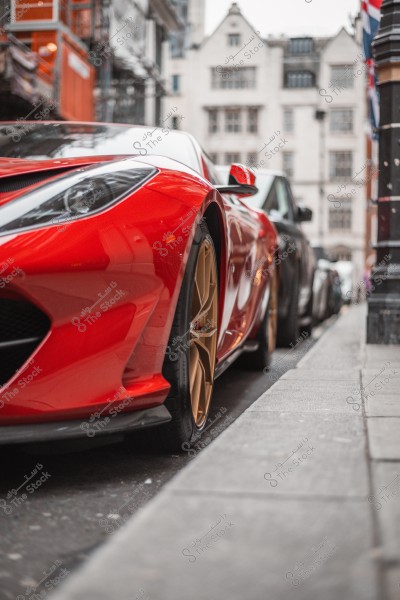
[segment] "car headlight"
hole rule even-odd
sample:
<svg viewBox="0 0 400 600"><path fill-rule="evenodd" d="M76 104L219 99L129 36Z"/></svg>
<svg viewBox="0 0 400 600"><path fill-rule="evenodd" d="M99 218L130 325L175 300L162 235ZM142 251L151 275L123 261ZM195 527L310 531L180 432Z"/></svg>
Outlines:
<svg viewBox="0 0 400 600"><path fill-rule="evenodd" d="M118 202L141 186L158 172L156 168L139 165L137 161L126 159L121 161L77 169L18 197L0 208L0 234L8 234L13 231L18 231L51 225L60 225L101 212Z"/></svg>

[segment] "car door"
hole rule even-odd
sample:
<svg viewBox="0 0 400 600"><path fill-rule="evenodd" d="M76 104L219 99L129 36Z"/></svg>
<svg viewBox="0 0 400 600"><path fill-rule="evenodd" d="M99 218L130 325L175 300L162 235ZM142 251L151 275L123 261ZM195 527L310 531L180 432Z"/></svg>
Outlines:
<svg viewBox="0 0 400 600"><path fill-rule="evenodd" d="M240 201L237 196L230 194L222 194L227 230L227 264L225 288L225 299L220 322L220 335L217 352L219 360L234 351L244 340L250 332L259 307L260 300L265 288L261 285L254 285L254 275L259 265L264 265L265 257L268 253L266 242L267 232L258 219L255 212ZM205 175L213 184L219 183L219 179L209 158L204 153L203 162L206 168Z"/></svg>
<svg viewBox="0 0 400 600"><path fill-rule="evenodd" d="M279 231L280 235L285 241L284 245L286 249L295 247L295 252L290 252L286 258L281 260L289 261L285 265L285 273L289 273L290 278L287 284L290 286L295 274L294 270L297 269L299 278L299 310L301 315L307 300L304 295L304 271L305 267L304 256L304 236L296 221L296 210L289 187L285 178L281 176L276 176L270 191L264 203L263 208L267 213L270 218L276 225ZM288 294L288 290L286 290L286 297Z"/></svg>

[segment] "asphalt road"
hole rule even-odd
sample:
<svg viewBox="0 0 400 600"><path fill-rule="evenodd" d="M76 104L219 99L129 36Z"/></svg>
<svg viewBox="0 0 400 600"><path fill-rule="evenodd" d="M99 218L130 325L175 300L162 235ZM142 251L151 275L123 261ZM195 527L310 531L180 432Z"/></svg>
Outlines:
<svg viewBox="0 0 400 600"><path fill-rule="evenodd" d="M180 455L163 455L138 442L135 449L121 442L101 447L93 447L93 441L89 440L89 447L79 450L70 443L61 453L59 447L50 444L46 449L6 447L1 448L0 515L0 600L49 597L52 587L66 577L135 512L157 493L160 488L200 450L199 445ZM294 349L276 350L269 374L247 372L233 366L216 381L211 418L212 422L207 435L209 441L242 413L282 374L295 366L330 324L332 319L315 330L312 339L307 339ZM11 511L5 512L5 501L10 490L18 490ZM27 482L36 467L38 472ZM41 487L27 487L34 484Z"/></svg>

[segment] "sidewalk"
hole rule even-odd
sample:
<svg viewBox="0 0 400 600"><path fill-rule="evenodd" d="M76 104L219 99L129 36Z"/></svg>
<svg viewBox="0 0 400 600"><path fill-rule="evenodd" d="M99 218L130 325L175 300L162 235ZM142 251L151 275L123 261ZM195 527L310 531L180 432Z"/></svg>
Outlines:
<svg viewBox="0 0 400 600"><path fill-rule="evenodd" d="M54 600L261 600L400 600L400 505L399 501L400 475L400 346L365 346L365 307L352 309L335 323L295 368L287 373L178 475L142 510L89 559L88 563L50 597Z"/></svg>

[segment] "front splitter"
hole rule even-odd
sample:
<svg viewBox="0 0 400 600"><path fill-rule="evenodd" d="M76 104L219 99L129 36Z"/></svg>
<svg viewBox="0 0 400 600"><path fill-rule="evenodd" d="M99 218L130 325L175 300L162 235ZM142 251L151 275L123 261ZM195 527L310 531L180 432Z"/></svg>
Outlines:
<svg viewBox="0 0 400 600"><path fill-rule="evenodd" d="M157 407L123 414L98 420L90 424L86 421L79 420L56 422L27 424L6 426L0 426L0 445L34 443L66 439L75 439L85 437L93 438L102 435L120 434L130 431L163 424L171 421L171 416L166 407L162 405Z"/></svg>

